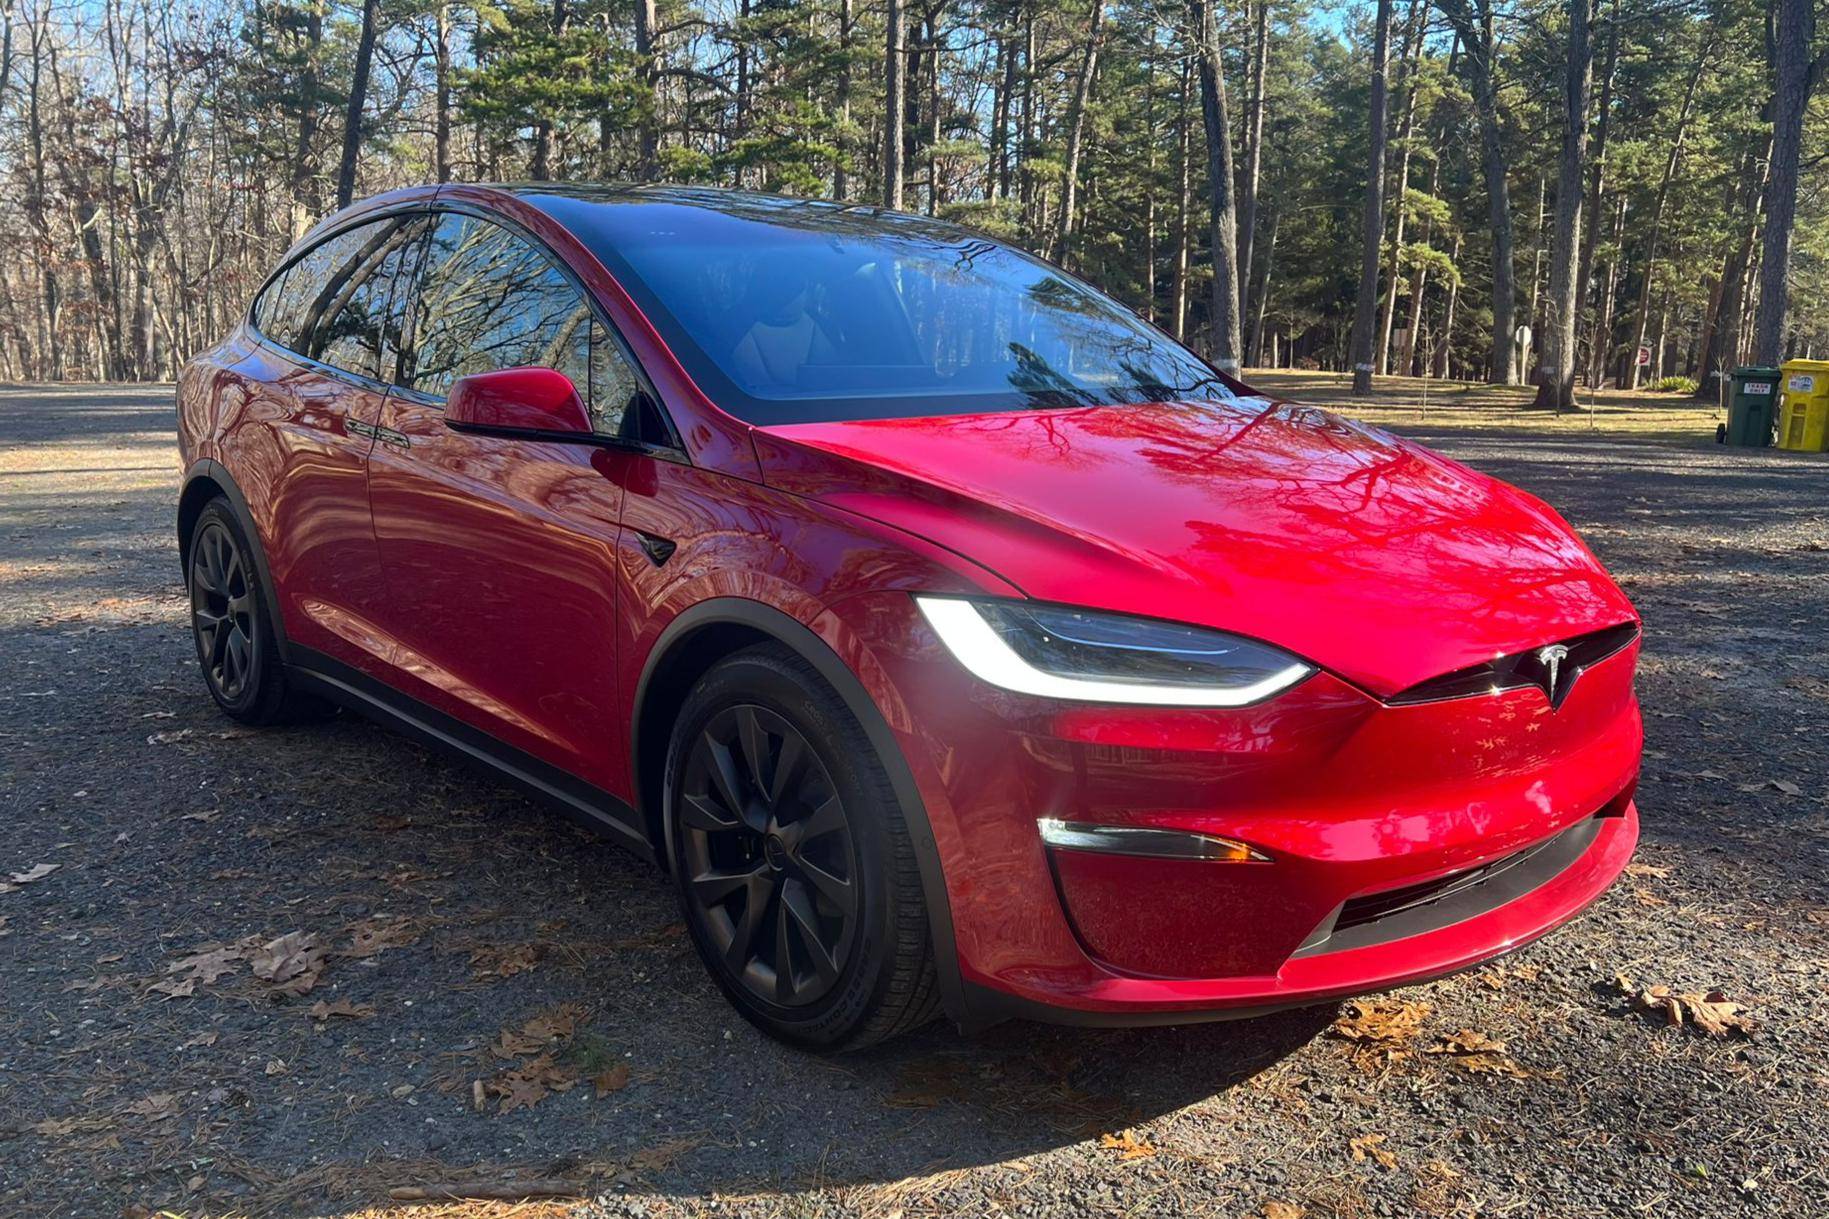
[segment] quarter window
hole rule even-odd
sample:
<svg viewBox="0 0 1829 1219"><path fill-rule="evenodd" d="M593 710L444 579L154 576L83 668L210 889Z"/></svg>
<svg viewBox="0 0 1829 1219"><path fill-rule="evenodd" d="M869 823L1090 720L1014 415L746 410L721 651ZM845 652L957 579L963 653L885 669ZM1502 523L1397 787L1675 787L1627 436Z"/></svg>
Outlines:
<svg viewBox="0 0 1829 1219"><path fill-rule="evenodd" d="M476 217L452 213L439 217L428 246L413 307L412 346L402 364L401 383L419 392L443 398L458 377L503 368L535 366L554 368L570 377L589 406L598 431L618 434L638 382L611 335L596 319L587 301L541 250L498 225Z"/></svg>
<svg viewBox="0 0 1829 1219"><path fill-rule="evenodd" d="M398 356L403 301L395 299L394 285L399 272L412 273L421 247L425 221L418 218L391 218L358 226L327 238L298 258L271 284L255 308L255 323L268 338L306 357L371 379L392 380Z"/></svg>

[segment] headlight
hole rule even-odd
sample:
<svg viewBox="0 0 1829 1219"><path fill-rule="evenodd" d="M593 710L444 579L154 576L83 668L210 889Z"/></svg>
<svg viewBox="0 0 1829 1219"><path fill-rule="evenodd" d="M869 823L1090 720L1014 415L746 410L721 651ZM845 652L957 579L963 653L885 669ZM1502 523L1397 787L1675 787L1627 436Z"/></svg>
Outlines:
<svg viewBox="0 0 1829 1219"><path fill-rule="evenodd" d="M1220 632L1126 616L1020 602L916 596L917 605L944 644L967 669L982 680L1013 692L1070 700L1151 705L1237 707L1263 700L1311 676L1313 667L1271 646Z"/></svg>

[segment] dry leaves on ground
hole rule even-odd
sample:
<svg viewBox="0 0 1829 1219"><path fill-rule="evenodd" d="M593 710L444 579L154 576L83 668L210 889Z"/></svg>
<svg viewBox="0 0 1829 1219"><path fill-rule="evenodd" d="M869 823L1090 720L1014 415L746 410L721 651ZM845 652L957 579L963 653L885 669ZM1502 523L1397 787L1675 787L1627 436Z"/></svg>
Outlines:
<svg viewBox="0 0 1829 1219"><path fill-rule="evenodd" d="M487 1080L475 1080L471 1086L477 1110L484 1108L488 1095L499 1098L498 1115L533 1106L550 1093L569 1091L578 1082L577 1071L554 1058L554 1051L571 1038L579 1026L589 1020L589 1013L578 1004L564 1003L532 1017L517 1028L503 1029L489 1050L495 1058L514 1063ZM597 1088L600 1096L616 1089Z"/></svg>
<svg viewBox="0 0 1829 1219"><path fill-rule="evenodd" d="M1433 1009L1427 1004L1398 1001L1353 1001L1346 1004L1346 1011L1329 1029L1330 1034L1341 1039L1363 1043L1399 1044L1415 1039Z"/></svg>
<svg viewBox="0 0 1829 1219"><path fill-rule="evenodd" d="M375 956L389 949L402 948L416 942L422 933L422 928L418 923L410 919L375 916L349 925L345 930L350 942L336 952L338 956L349 958L365 958Z"/></svg>
<svg viewBox="0 0 1829 1219"><path fill-rule="evenodd" d="M23 886L44 879L61 868L60 864L37 863L23 872L9 873L9 881L0 883L0 893L12 892Z"/></svg>
<svg viewBox="0 0 1829 1219"><path fill-rule="evenodd" d="M1396 1156L1382 1145L1386 1142L1386 1136L1379 1134L1368 1134L1349 1138L1349 1148L1354 1162L1374 1161L1382 1168L1387 1170L1396 1169L1397 1163Z"/></svg>
<svg viewBox="0 0 1829 1219"><path fill-rule="evenodd" d="M313 933L298 931L285 934L265 943L248 958L254 977L270 984L274 993L299 997L314 988L323 970L325 953Z"/></svg>
<svg viewBox="0 0 1829 1219"><path fill-rule="evenodd" d="M1456 1034L1441 1038L1425 1052L1429 1054L1450 1056L1456 1065L1471 1073L1504 1075L1523 1078L1527 1073L1510 1057L1506 1043L1476 1030L1463 1028Z"/></svg>
<svg viewBox="0 0 1829 1219"><path fill-rule="evenodd" d="M178 1111L178 1096L174 1093L150 1095L127 1106L125 1111L150 1123L161 1122L175 1117Z"/></svg>
<svg viewBox="0 0 1829 1219"><path fill-rule="evenodd" d="M1157 1148L1147 1140L1136 1135L1132 1130L1126 1129L1113 1134L1105 1133L1100 1136L1099 1143L1102 1149L1118 1152L1118 1159L1127 1161L1151 1158L1157 1154Z"/></svg>
<svg viewBox="0 0 1829 1219"><path fill-rule="evenodd" d="M1265 1203L1263 1209L1263 1219L1304 1219L1307 1213L1304 1207L1290 1203L1272 1200Z"/></svg>
<svg viewBox="0 0 1829 1219"><path fill-rule="evenodd" d="M478 981L510 977L534 969L545 956L545 946L535 943L501 945L485 945L472 950L470 960L473 978Z"/></svg>
<svg viewBox="0 0 1829 1219"><path fill-rule="evenodd" d="M627 1086L633 1073L627 1063L618 1063L592 1077L591 1081L595 1090L596 1097L600 1099Z"/></svg>
<svg viewBox="0 0 1829 1219"><path fill-rule="evenodd" d="M318 1000L309 1010L309 1014L316 1022L327 1022L334 1018L364 1018L374 1014L375 1008L371 1005L355 1003L345 998L340 998L333 1001Z"/></svg>
<svg viewBox="0 0 1829 1219"><path fill-rule="evenodd" d="M1747 1015L1742 1005L1729 999L1718 989L1702 992L1696 991L1677 993L1667 986L1656 985L1640 989L1623 982L1625 989L1633 993L1633 1005L1641 1010L1662 1014L1668 1025L1693 1027L1711 1036L1724 1037L1734 1034L1751 1037L1758 1025Z"/></svg>

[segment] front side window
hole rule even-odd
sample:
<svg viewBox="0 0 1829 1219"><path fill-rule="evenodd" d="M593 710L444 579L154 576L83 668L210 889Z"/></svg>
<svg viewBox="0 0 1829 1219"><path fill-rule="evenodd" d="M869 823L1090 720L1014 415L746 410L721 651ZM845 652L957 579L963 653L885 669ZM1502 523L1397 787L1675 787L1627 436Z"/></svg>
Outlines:
<svg viewBox="0 0 1829 1219"><path fill-rule="evenodd" d="M1107 296L1037 259L950 226L841 208L761 200L746 204L740 197L710 208L651 201L603 204L574 227L631 293L702 387L734 413L757 424L1232 397L1211 367Z"/></svg>
<svg viewBox="0 0 1829 1219"><path fill-rule="evenodd" d="M478 217L451 213L436 218L413 307L413 342L402 369L401 383L419 392L442 398L460 376L506 368L533 366L554 368L570 377L588 403L597 430L617 434L638 385L632 369L583 296L540 249L502 227Z"/></svg>
<svg viewBox="0 0 1829 1219"><path fill-rule="evenodd" d="M424 231L421 217L383 219L349 229L323 240L293 262L268 288L255 308L255 323L269 339L309 358L371 379L392 380L400 333L399 302L394 291L397 275L417 257Z"/></svg>

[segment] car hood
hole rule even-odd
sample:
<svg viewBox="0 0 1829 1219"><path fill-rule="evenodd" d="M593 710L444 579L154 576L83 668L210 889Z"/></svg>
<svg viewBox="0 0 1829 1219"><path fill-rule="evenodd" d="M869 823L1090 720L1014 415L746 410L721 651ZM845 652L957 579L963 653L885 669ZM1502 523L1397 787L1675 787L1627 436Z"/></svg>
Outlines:
<svg viewBox="0 0 1829 1219"><path fill-rule="evenodd" d="M1174 403L792 425L758 429L757 448L766 481L902 528L974 560L1037 599L1163 618L1228 630L1277 644L1382 696L1444 673L1634 618L1631 605L1565 521L1539 500L1410 442L1311 407L1244 398L1224 403Z"/></svg>

